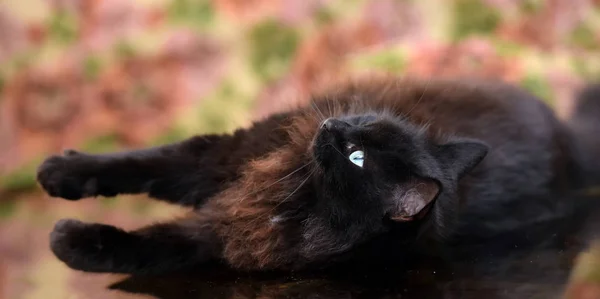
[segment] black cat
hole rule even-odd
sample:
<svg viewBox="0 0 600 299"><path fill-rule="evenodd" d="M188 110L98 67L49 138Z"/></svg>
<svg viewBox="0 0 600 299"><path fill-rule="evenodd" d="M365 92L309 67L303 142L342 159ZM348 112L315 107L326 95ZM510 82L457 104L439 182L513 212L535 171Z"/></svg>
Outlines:
<svg viewBox="0 0 600 299"><path fill-rule="evenodd" d="M270 117L231 134L197 136L181 142L154 148L103 155L92 155L69 150L62 156L50 156L39 168L38 181L51 196L77 200L84 197L139 193L170 202L193 207L193 212L184 218L127 232L113 226L69 220L59 220L51 234L51 250L71 268L85 271L147 274L167 272L196 266L212 260L220 260L237 269L250 270L295 270L329 266L348 261L388 262L392 260L411 260L413 256L471 255L460 250L490 243L499 252L538 242L536 228L551 220L566 218L579 205L569 196L595 182L600 172L592 151L598 151L599 134L589 134L600 126L600 87L589 88L584 94L571 126L561 123L549 108L533 96L515 87L499 83L464 81L425 81L391 78L355 81L314 96L309 105Z"/></svg>

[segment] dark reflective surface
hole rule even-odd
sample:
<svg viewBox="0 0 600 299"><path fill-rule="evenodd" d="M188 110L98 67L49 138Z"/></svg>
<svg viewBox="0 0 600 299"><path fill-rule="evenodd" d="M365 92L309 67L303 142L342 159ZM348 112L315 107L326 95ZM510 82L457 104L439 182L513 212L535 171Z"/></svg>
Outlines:
<svg viewBox="0 0 600 299"><path fill-rule="evenodd" d="M163 299L246 298L371 298L375 299L404 298L559 298L563 291L573 255L560 250L534 252L500 259L492 258L453 265L454 270L436 270L432 267L422 267L412 270L404 270L391 268L375 270L348 269L323 273L307 273L297 274L267 273L255 274L235 272L216 265L205 268L202 272L191 274L181 274L159 277L128 277L108 286L111 290L132 294L144 294Z"/></svg>
<svg viewBox="0 0 600 299"><path fill-rule="evenodd" d="M264 299L303 298L335 299L342 298L404 299L437 298L449 299L458 298L512 299L529 298L561 298L577 255L586 247L586 240L596 239L600 226L595 216L593 221L582 221L576 212L574 224L566 220L539 222L499 236L483 244L457 244L456 256L461 257L450 262L433 261L427 258L427 263L413 261L412 267L387 265L383 268L367 269L366 263L357 263L346 268L317 273L240 273L218 265L203 266L201 272L155 277L127 277L111 284L107 288L120 294L142 294L161 299L173 299L188 298L192 299L225 298L237 299L256 298Z"/></svg>

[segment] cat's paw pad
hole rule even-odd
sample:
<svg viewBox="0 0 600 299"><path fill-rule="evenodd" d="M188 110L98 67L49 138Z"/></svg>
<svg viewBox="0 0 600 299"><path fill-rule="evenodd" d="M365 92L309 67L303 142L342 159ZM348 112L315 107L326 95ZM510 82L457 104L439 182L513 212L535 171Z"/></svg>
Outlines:
<svg viewBox="0 0 600 299"><path fill-rule="evenodd" d="M46 192L51 196L56 197L60 197L71 200L76 200L85 197L95 195L97 190L97 180L85 173L90 173L92 165L88 162L88 157L73 150L66 151L64 156L55 155L48 158L39 166L37 173L37 180Z"/></svg>
<svg viewBox="0 0 600 299"><path fill-rule="evenodd" d="M50 248L57 258L64 262L70 267L78 270L98 272L107 271L106 267L110 267L110 259L118 245L118 238L125 233L117 228L109 225L86 223L72 219L62 219L56 223L54 228L50 235Z"/></svg>

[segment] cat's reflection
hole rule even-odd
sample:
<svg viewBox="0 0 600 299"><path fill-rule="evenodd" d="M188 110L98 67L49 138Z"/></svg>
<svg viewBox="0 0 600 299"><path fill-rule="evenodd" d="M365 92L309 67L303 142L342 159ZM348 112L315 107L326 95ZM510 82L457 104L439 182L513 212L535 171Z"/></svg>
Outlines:
<svg viewBox="0 0 600 299"><path fill-rule="evenodd" d="M550 251L513 257L499 261L477 261L477 265L462 268L469 269L460 273L429 270L396 271L392 268L382 269L375 272L341 271L333 273L286 275L274 273L250 274L241 274L216 265L204 269L201 273L172 275L167 277L129 277L110 286L111 289L131 293L146 294L162 299L180 299L184 298L197 299L221 298L226 299L244 299L315 298L324 299L357 298L389 299L394 298L445 298L484 298L488 299L503 298L559 298L567 280L570 256L560 251Z"/></svg>
<svg viewBox="0 0 600 299"><path fill-rule="evenodd" d="M466 246L469 250L460 253L460 261L443 265L438 261L431 261L427 264L419 263L410 270L405 267L388 264L381 268L366 268L368 262L356 263L346 269L317 273L298 273L294 275L278 273L240 273L216 264L203 266L201 272L155 277L132 276L112 284L108 288L128 293L145 294L161 299L210 299L214 298L233 299L267 299L300 298L336 299L340 298L399 299L472 299L479 298L490 299L561 298L576 256L586 246L583 240L598 239L596 232L600 231L600 222L595 216L593 221L589 221L586 225L575 230L564 221L552 221L522 228L509 235L500 236L482 247L470 245Z"/></svg>

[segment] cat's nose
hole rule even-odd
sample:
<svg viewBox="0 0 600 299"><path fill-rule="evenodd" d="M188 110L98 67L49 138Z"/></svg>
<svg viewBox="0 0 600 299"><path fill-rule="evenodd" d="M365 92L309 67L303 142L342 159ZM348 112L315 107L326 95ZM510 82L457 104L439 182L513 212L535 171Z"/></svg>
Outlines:
<svg viewBox="0 0 600 299"><path fill-rule="evenodd" d="M342 129L347 127L351 125L343 121L333 118L329 118L322 122L321 128L329 131Z"/></svg>

